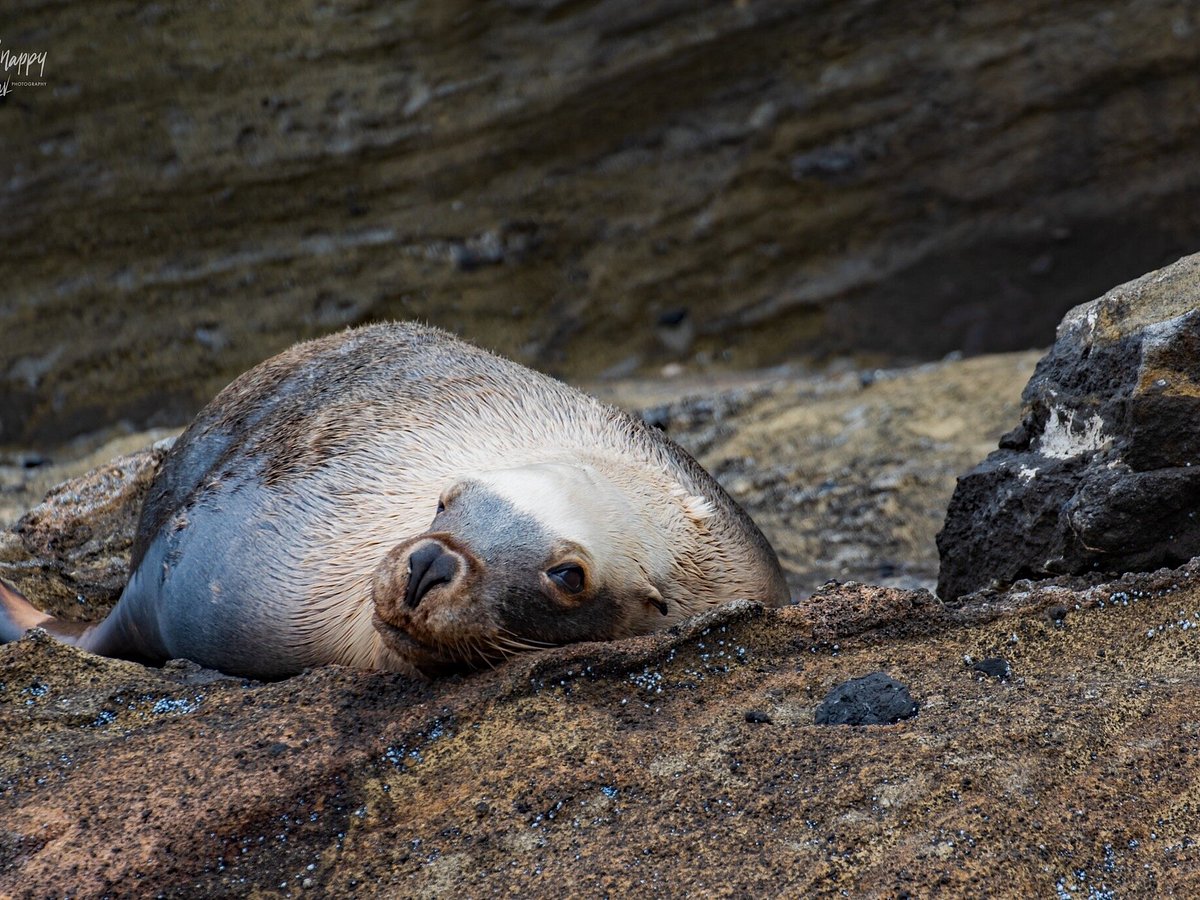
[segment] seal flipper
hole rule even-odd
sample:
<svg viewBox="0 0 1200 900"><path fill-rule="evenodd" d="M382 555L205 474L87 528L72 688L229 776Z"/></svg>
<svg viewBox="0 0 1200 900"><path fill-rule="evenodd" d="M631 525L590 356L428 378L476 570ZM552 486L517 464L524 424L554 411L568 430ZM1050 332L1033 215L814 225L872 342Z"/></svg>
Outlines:
<svg viewBox="0 0 1200 900"><path fill-rule="evenodd" d="M42 628L55 638L64 643L90 650L96 640L88 640L99 628L91 623L60 620L37 609L19 591L0 579L0 645L20 639L25 633L34 628ZM120 655L102 650L96 650L107 655Z"/></svg>
<svg viewBox="0 0 1200 900"><path fill-rule="evenodd" d="M139 646L128 628L127 615L118 605L105 620L97 624L57 619L37 609L15 588L0 580L0 645L20 639L27 631L40 626L59 641L97 654L146 662L153 661L143 652L139 652Z"/></svg>
<svg viewBox="0 0 1200 900"><path fill-rule="evenodd" d="M22 594L2 580L0 580L0 645L17 640L29 630L36 627L46 627L47 623L54 622L53 618L32 606Z"/></svg>

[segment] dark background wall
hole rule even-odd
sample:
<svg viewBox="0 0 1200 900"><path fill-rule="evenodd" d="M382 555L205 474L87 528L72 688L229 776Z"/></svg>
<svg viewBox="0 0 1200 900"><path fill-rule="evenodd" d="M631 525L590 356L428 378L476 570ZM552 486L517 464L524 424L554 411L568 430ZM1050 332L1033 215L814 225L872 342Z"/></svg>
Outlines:
<svg viewBox="0 0 1200 900"><path fill-rule="evenodd" d="M664 362L745 367L850 353L895 360L1046 345L1063 310L1200 246L1200 21L1195 3L1134 2L675 2L563 0L153 4L30 2L0 19L0 50L46 52L45 87L13 87L0 104L0 444L51 442L125 418L140 425L181 421L238 372L296 339L376 318L421 317L567 378L658 369Z"/></svg>

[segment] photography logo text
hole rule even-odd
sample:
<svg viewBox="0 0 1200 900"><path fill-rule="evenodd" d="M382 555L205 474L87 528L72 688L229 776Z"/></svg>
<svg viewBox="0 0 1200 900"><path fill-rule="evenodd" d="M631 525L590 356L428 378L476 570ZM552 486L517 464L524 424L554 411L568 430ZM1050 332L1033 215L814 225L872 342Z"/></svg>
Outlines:
<svg viewBox="0 0 1200 900"><path fill-rule="evenodd" d="M0 98L5 97L16 87L39 87L48 84L43 80L47 56L47 51L36 52L16 51L2 46L4 41L0 38ZM35 77L32 73L35 67L39 71Z"/></svg>

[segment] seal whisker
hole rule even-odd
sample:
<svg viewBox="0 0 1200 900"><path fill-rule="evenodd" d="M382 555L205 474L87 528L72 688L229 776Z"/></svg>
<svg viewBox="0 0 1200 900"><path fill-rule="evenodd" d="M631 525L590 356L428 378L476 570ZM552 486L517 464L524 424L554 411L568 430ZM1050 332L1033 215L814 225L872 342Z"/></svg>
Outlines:
<svg viewBox="0 0 1200 900"><path fill-rule="evenodd" d="M463 661L469 663L472 656L470 640L464 635L456 635L453 641L453 647L455 655Z"/></svg>
<svg viewBox="0 0 1200 900"><path fill-rule="evenodd" d="M495 639L495 645L498 649L502 649L509 654L521 653L533 649L541 649L539 648L534 648L516 639L502 635L498 635Z"/></svg>
<svg viewBox="0 0 1200 900"><path fill-rule="evenodd" d="M529 644L511 641L507 644L513 651L517 653L532 652L545 649L550 649L549 647Z"/></svg>
<svg viewBox="0 0 1200 900"><path fill-rule="evenodd" d="M497 651L501 653L505 659L508 659L534 648L531 648L504 636L498 635L495 639L493 645Z"/></svg>
<svg viewBox="0 0 1200 900"><path fill-rule="evenodd" d="M562 645L557 643L549 642L523 636L517 634L508 629L501 627L499 632L509 640L525 649L533 650L538 649L549 649Z"/></svg>
<svg viewBox="0 0 1200 900"><path fill-rule="evenodd" d="M470 649L481 658L488 667L494 670L496 667L495 663L492 659L476 641L469 642Z"/></svg>
<svg viewBox="0 0 1200 900"><path fill-rule="evenodd" d="M463 634L458 634L453 637L452 644L454 655L463 662L469 664L473 664L473 659L476 654L473 641L469 635Z"/></svg>

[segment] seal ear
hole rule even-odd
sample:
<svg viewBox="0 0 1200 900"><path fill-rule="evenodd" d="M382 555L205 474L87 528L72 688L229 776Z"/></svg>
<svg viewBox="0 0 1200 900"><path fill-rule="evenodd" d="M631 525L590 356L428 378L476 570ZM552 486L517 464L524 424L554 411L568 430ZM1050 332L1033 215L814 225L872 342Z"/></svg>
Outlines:
<svg viewBox="0 0 1200 900"><path fill-rule="evenodd" d="M663 616L668 615L668 604L659 591L652 585L647 585L644 597L646 603L655 607L660 611Z"/></svg>

